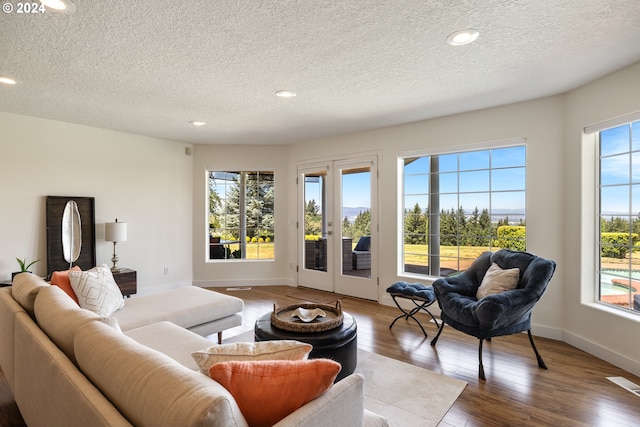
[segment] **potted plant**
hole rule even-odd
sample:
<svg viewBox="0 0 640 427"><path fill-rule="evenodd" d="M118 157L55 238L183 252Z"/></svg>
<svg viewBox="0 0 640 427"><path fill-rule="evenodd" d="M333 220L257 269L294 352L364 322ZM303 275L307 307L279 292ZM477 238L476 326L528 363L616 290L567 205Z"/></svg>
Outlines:
<svg viewBox="0 0 640 427"><path fill-rule="evenodd" d="M20 267L20 271L12 273L12 281L15 276L15 275L19 274L23 272L32 272L28 270L32 265L39 261L40 260L36 260L28 263L26 259L27 258L23 259L16 258L17 261Z"/></svg>

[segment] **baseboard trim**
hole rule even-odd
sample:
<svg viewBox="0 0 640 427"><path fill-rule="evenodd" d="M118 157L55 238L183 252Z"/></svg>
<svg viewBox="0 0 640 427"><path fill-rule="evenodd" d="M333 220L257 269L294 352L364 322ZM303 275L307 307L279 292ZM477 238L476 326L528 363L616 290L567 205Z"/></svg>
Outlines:
<svg viewBox="0 0 640 427"><path fill-rule="evenodd" d="M563 341L590 354L629 372L637 376L640 376L640 362L636 361L612 351L598 344L572 333L565 331ZM605 372L602 376L606 376Z"/></svg>
<svg viewBox="0 0 640 427"><path fill-rule="evenodd" d="M536 324L533 321L532 324L531 331L534 336L539 337L551 339L559 341L564 341L564 331L560 329L550 327Z"/></svg>
<svg viewBox="0 0 640 427"><path fill-rule="evenodd" d="M193 286L202 287L248 287L271 286L290 286L295 287L293 280L286 278L282 278L278 279L242 279L232 280L228 279L214 280L193 280Z"/></svg>

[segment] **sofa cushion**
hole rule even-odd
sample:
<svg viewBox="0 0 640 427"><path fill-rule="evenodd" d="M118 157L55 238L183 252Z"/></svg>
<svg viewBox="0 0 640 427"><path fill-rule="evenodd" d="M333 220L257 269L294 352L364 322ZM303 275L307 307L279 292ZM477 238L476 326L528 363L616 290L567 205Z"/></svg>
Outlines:
<svg viewBox="0 0 640 427"><path fill-rule="evenodd" d="M476 296L478 300L486 296L499 293L516 288L519 280L519 268L502 269L495 263L492 264L485 274L480 286L477 291Z"/></svg>
<svg viewBox="0 0 640 427"><path fill-rule="evenodd" d="M44 287L48 287L51 286L41 278L32 273L24 272L26 273L21 273L15 276L13 280L11 289L13 298L28 312L30 316L34 317L34 305L37 293Z"/></svg>
<svg viewBox="0 0 640 427"><path fill-rule="evenodd" d="M197 363L203 373L208 373L210 368L217 363L228 361L276 360L303 360L307 359L313 347L309 344L293 340L275 340L273 341L249 342L242 342L210 346L202 350L192 353L192 356Z"/></svg>
<svg viewBox="0 0 640 427"><path fill-rule="evenodd" d="M75 266L69 270L61 271L56 271L52 272L51 280L51 284L59 287L68 295L79 305L79 302L77 297L71 286L69 275L69 271L81 271L81 267Z"/></svg>
<svg viewBox="0 0 640 427"><path fill-rule="evenodd" d="M139 343L165 354L191 370L198 371L199 367L191 356L192 352L203 348L212 344L208 339L193 332L167 321L163 321L144 326L137 328L126 330L124 333Z"/></svg>
<svg viewBox="0 0 640 427"><path fill-rule="evenodd" d="M55 286L47 286L38 293L34 306L35 310L35 318L39 326L60 349L75 363L76 361L73 349L73 341L77 328L88 321L99 320L101 317L91 311L80 308L63 290Z"/></svg>
<svg viewBox="0 0 640 427"><path fill-rule="evenodd" d="M171 358L159 352L145 346L97 321L91 321L80 327L75 336L74 349L80 369L120 411L133 425L161 427L166 426L247 426L246 421L230 393L222 386L205 375L182 366Z"/></svg>
<svg viewBox="0 0 640 427"><path fill-rule="evenodd" d="M193 286L189 286L142 296L135 296L127 299L125 307L113 314L124 331L160 321L170 321L184 328L188 328L220 319L242 312L244 304L240 298L235 297Z"/></svg>
<svg viewBox="0 0 640 427"><path fill-rule="evenodd" d="M80 307L90 310L102 316L110 316L116 311L124 306L124 298L119 288L116 283L110 270L106 265L103 264L86 271L69 271L69 278L73 289L78 299Z"/></svg>
<svg viewBox="0 0 640 427"><path fill-rule="evenodd" d="M229 390L234 397L249 424L253 427L270 427L308 402L321 395L331 387L341 368L340 364L332 360L326 359L311 359L313 360L241 361L223 362L213 365L209 372L210 376Z"/></svg>

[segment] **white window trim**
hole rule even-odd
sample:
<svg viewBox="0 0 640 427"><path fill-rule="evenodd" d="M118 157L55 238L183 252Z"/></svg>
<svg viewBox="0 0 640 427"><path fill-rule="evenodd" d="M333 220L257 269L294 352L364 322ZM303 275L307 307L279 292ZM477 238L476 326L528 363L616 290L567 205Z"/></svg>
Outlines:
<svg viewBox="0 0 640 427"><path fill-rule="evenodd" d="M526 145L528 139L524 137L489 141L479 143L445 147L399 152L398 155L398 165L401 165L403 160L410 157L418 157L449 154L456 153L461 153L486 149L496 149L522 145Z"/></svg>
<svg viewBox="0 0 640 427"><path fill-rule="evenodd" d="M587 126L583 130L584 134L596 134L601 131L616 127L626 123L638 121L640 120L640 111L630 113L606 120L602 122Z"/></svg>
<svg viewBox="0 0 640 427"><path fill-rule="evenodd" d="M397 200L396 204L398 212L396 225L397 247L402 248L404 244L404 216L401 208L404 202L404 159L412 157L419 157L457 153L461 153L489 149L498 149L524 145L527 150L527 137L516 137L507 139L493 140L470 144L406 151L398 152L397 157ZM436 277L404 272L404 251L399 249L396 253L397 257L396 261L397 275L400 277L417 278L423 280L431 278L435 281ZM527 209L525 204L525 219Z"/></svg>
<svg viewBox="0 0 640 427"><path fill-rule="evenodd" d="M210 172L238 171L241 172L264 171L272 172L274 176L274 187L276 187L276 183L275 179L276 173L276 168L272 166L251 168L243 167L228 167L218 168L220 167L207 166L205 169L204 179L205 183L205 204L204 209L205 213L204 218L204 235L206 236L209 232L209 202L208 202L210 194L209 183L209 178ZM209 244L208 239L205 239L205 252L205 263L225 263L229 262L236 263L272 263L276 261L276 254L274 250L274 258L258 259L250 259L244 258L230 260L228 259L211 259L209 255ZM274 188L274 236L277 235L275 222L276 212L275 196L276 197L277 188ZM246 246L243 245L243 251L246 251Z"/></svg>
<svg viewBox="0 0 640 427"><path fill-rule="evenodd" d="M600 260L599 246L600 240L599 235L600 229L599 224L600 212L599 183L600 165L598 149L600 132L629 123L640 121L640 111L636 111L583 127L582 148L588 145L589 149L582 149L582 165L592 165L583 172L582 185L582 208L583 216L582 231L581 260L592 260L586 263L582 263L581 274L581 284L580 301L583 305L625 318L640 322L640 316L629 309L615 307L599 300L599 283L600 277L598 271ZM585 233L591 229L592 234Z"/></svg>

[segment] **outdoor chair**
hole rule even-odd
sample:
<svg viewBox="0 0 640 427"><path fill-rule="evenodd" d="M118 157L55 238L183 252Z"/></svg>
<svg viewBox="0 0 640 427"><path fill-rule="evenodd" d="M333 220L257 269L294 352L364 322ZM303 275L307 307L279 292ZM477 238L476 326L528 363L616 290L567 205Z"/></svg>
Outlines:
<svg viewBox="0 0 640 427"><path fill-rule="evenodd" d="M484 380L485 376L482 357L483 341L498 336L503 336L527 331L530 342L535 354L540 368L547 368L534 343L531 331L531 315L533 308L543 295L555 270L557 263L529 253L502 249L495 252L486 252L480 255L466 271L456 276L439 278L433 284L434 291L441 310L441 324L436 336L430 344L434 347L446 323L456 329L479 339L479 377Z"/></svg>
<svg viewBox="0 0 640 427"><path fill-rule="evenodd" d="M371 269L371 251L370 253L371 240L370 236L361 236L356 246L352 252L352 266L353 270L362 270Z"/></svg>

